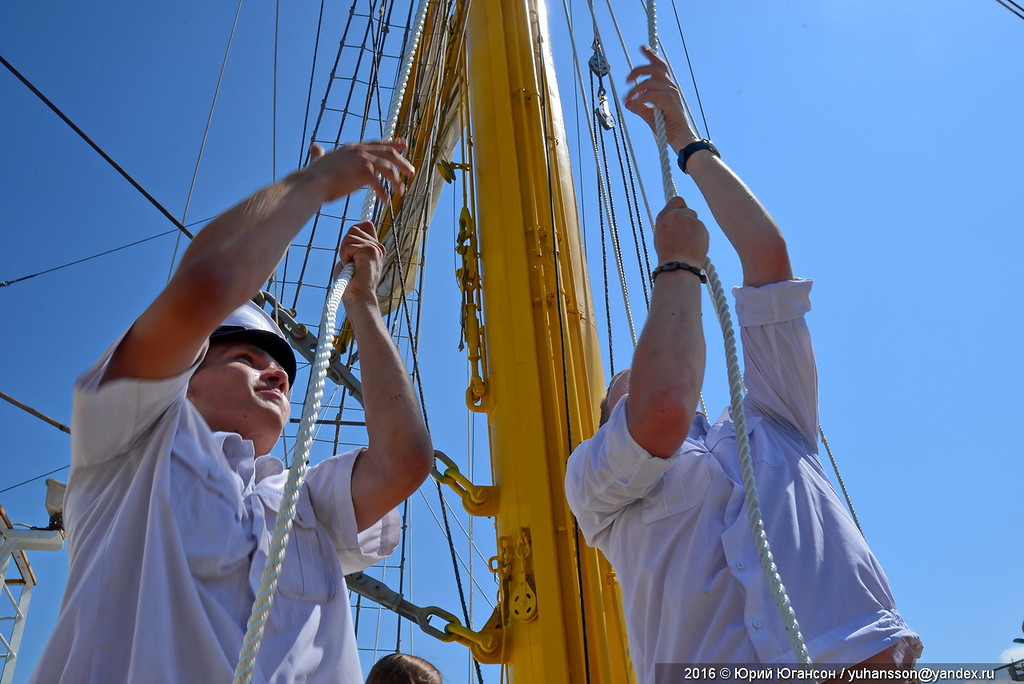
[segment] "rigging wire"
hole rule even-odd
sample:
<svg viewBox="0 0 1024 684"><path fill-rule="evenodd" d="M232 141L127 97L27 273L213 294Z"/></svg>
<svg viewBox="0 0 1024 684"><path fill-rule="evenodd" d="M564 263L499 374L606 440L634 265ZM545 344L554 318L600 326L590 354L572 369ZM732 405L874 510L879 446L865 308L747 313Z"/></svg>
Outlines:
<svg viewBox="0 0 1024 684"><path fill-rule="evenodd" d="M6 68L77 134L89 145L173 224L180 231L190 239L195 236L157 200L147 191L80 128L9 62L0 55L0 63Z"/></svg>
<svg viewBox="0 0 1024 684"><path fill-rule="evenodd" d="M630 302L629 291L623 259L617 219L610 182L605 191L605 200L608 204L608 228L612 243L613 251L623 297L623 303L633 347L637 345L637 335ZM600 149L600 160L603 171L603 178L610 180L611 176L608 161L608 154L604 135L598 134L597 138ZM591 82L591 89L593 92L593 76Z"/></svg>
<svg viewBox="0 0 1024 684"><path fill-rule="evenodd" d="M244 639L234 677L236 683L249 681L259 649L270 608L273 602L282 562L290 534L300 487L306 470L308 455L311 447L310 428L319 411L330 353L329 330L333 329L339 304L354 269L348 264L333 283L324 304L314 363L310 372L310 380L299 433L296 461L290 469L265 566ZM422 0L417 12L415 36L403 60L388 117L388 127L393 128L397 120L399 104L405 93L412 67L411 57L419 41L427 14L428 1ZM362 213L363 221L370 217L375 202L373 193L368 191Z"/></svg>
<svg viewBox="0 0 1024 684"><path fill-rule="evenodd" d="M391 233L395 247L395 270L392 277L399 287L400 308L404 313L406 328L409 332L409 346L412 358L412 375L418 390L419 398L425 424L429 433L430 427L426 409L426 402L422 377L420 370L417 337L413 332L418 329L423 306L417 306L417 322L414 327L409 310L409 294L406 289L400 247L402 243L399 231L407 229L406 222L399 222L393 212L393 205L384 210L392 212L391 221ZM451 555L460 602L466 626L471 625L471 618L459 568L446 507L443 496L443 489L439 481L435 481L437 490L445 535ZM478 681L482 684L483 678L480 664L474 659ZM425 262L426 239L421 244L420 262ZM420 171L434 175L436 167L431 166ZM424 269L419 270L420 291L422 292ZM406 42L410 37L408 30L403 40L403 54L407 48ZM433 88L435 99L440 100L440 88ZM436 144L436 138L426 143L427 148L433 148ZM414 102L413 111L421 111L424 109ZM431 185L429 176L427 181L422 181L427 188ZM435 136L439 133L436 127L431 132ZM375 69L374 74L378 74L380 69ZM426 217L419 217L420 221L424 221ZM409 217L414 221L418 217ZM376 99L379 107L380 98Z"/></svg>
<svg viewBox="0 0 1024 684"><path fill-rule="evenodd" d="M229 35L215 89L203 134L192 177L182 213L181 222L185 222L195 188L206 144L212 124L215 110L221 89L231 48L235 34L242 6L243 0L239 0ZM176 241L170 262L167 280L169 281L173 274L174 266L177 260L177 255L180 244L180 236Z"/></svg>
<svg viewBox="0 0 1024 684"><path fill-rule="evenodd" d="M723 287L711 260L707 258L704 263L709 288L724 338L731 404L744 493L750 527L764 577L769 586L780 617L783 622L797 661L805 667L812 664L798 621L774 560L761 512L750 451L749 436L746 426L742 380L731 317ZM676 194L667 152L667 140L664 117L660 109L654 108L656 141L662 169L666 201ZM661 43L658 36L655 0L648 0L647 8L650 47L657 52Z"/></svg>
<svg viewBox="0 0 1024 684"><path fill-rule="evenodd" d="M299 167L303 164L308 146L306 143L306 134L309 122L309 114L312 97L312 91L315 77L323 19L325 4L325 0L321 0L317 26L314 41L310 72L309 84L307 92L307 97L303 122L303 129L300 141L300 152L297 164Z"/></svg>
<svg viewBox="0 0 1024 684"><path fill-rule="evenodd" d="M710 132L696 79L692 61L689 54L685 37L682 27L677 5L676 0L672 0L671 4L674 14L675 20L682 46L686 63L689 71L692 84L703 124L704 138L712 138ZM687 112L692 119L692 113L687 106Z"/></svg>
<svg viewBox="0 0 1024 684"><path fill-rule="evenodd" d="M554 263L554 297L557 315L559 356L553 358L560 359L564 417L566 429L565 460L574 447L573 430L574 424L570 399L570 389L566 333L567 329L566 309L568 294L576 291L571 281L573 277L571 269L568 274L570 281L568 286L564 284L565 274L562 267L559 245L561 239L555 214L555 185L554 172L558 162L557 158L553 159L553 149L545 144L543 148L543 155L539 161L543 162L547 187L547 218L550 228L550 253ZM590 641L587 620L586 601L580 598L580 623L583 652L584 676L586 683L591 681L591 670ZM548 98L540 97L538 105L542 131L544 140L551 140L550 120L551 114L548 108ZM548 73L542 62L537 69L542 93L550 92L553 86L548 80ZM581 559L578 551L575 555L577 582L582 594L583 578ZM531 218L531 222L539 224L540 215ZM583 435L578 435L579 441L583 440ZM562 475L564 480L564 465Z"/></svg>
<svg viewBox="0 0 1024 684"><path fill-rule="evenodd" d="M70 464L60 467L38 476L24 481L14 485L12 485L0 490L0 494L1 494L19 487L30 483L69 468Z"/></svg>
<svg viewBox="0 0 1024 684"><path fill-rule="evenodd" d="M337 75L340 63L346 47L349 47L349 33L357 15L354 2L350 7L347 20L340 39L337 53L328 78L326 90L310 138L314 142L320 139L319 132L335 82L344 78ZM309 238L302 256L294 294L291 305L291 309L297 309L300 295L305 282L306 273L313 250L313 244L318 232L322 209L314 216ZM354 89L350 88L345 103L340 109L342 116L338 126L338 133L333 143L334 149L338 146L346 120ZM352 76L349 80L354 81L361 68L364 52L360 47L356 54L355 64L351 69ZM369 22L362 36L360 45L365 45L370 31ZM347 216L351 195L345 200L343 213ZM286 258L283 278L287 279L288 260Z"/></svg>
<svg viewBox="0 0 1024 684"><path fill-rule="evenodd" d="M18 400L3 392L0 392L0 398L53 426L65 433L70 434L69 427ZM30 483L69 468L71 464L68 464L47 472L35 477L28 479L0 490L0 494Z"/></svg>
<svg viewBox="0 0 1024 684"><path fill-rule="evenodd" d="M22 281L59 270L91 260L147 242L177 232L173 229L145 238L96 254L43 270L35 273L10 280L4 281L0 281L0 287L6 287Z"/></svg>
<svg viewBox="0 0 1024 684"><path fill-rule="evenodd" d="M278 99L278 62L280 47L280 0L275 1L273 54L272 81L272 111L271 134L272 180L276 182L277 176L277 121Z"/></svg>
<svg viewBox="0 0 1024 684"><path fill-rule="evenodd" d="M1016 15L1019 18L1024 19L1024 7L1012 0L995 0L1000 4Z"/></svg>

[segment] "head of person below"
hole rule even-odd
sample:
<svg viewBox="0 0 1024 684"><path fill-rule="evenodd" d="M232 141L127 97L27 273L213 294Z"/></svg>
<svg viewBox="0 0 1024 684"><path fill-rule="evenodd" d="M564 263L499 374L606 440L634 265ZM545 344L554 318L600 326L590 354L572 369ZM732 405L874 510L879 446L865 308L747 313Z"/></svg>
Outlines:
<svg viewBox="0 0 1024 684"><path fill-rule="evenodd" d="M298 231L321 204L367 185L384 195L379 176L401 189L401 176L414 170L402 157L404 141L351 144L326 154L314 145L310 165L259 191L212 221L190 244L169 284L76 383L73 403L71 465L64 507L69 551L68 581L57 624L31 682L144 682L231 681L270 546L288 475L281 460L271 454L291 413L290 396L296 368L295 357L279 328L263 310L247 300L269 276ZM315 682L363 681L344 577L386 558L398 544L401 524L396 509L430 473L433 451L409 376L380 313L375 294L385 253L370 222L352 225L341 240L339 265L354 263L354 273L342 300L359 349L368 446L337 455L314 454L296 502L294 521L274 599L253 670L253 682Z"/></svg>
<svg viewBox="0 0 1024 684"><path fill-rule="evenodd" d="M430 662L418 657L402 653L391 653L377 661L367 675L366 684L444 684L441 674Z"/></svg>
<svg viewBox="0 0 1024 684"><path fill-rule="evenodd" d="M686 665L716 663L786 665L797 662L748 523L734 412L728 407L716 420L696 412L706 365L701 310L701 272L708 246L706 227L680 198L672 198L658 217L653 240L658 260L647 319L636 345L630 370L616 375L609 386L598 431L574 450L567 463L566 495L587 542L601 550L616 569L622 592L632 661L640 684L659 684L687 679ZM834 491L818 459L817 371L805 315L810 309L810 280L794 279L783 234L761 204L710 144L698 143L666 63L647 48L650 63L633 69L626 106L655 128L654 107L662 111L669 142L676 150L690 150L679 159L706 201L717 223L739 256L745 285L734 291L742 345L745 394L742 402L762 515L774 558L799 623L804 641L816 666L859 664L897 674L921 654L920 640L899 614L884 571Z"/></svg>

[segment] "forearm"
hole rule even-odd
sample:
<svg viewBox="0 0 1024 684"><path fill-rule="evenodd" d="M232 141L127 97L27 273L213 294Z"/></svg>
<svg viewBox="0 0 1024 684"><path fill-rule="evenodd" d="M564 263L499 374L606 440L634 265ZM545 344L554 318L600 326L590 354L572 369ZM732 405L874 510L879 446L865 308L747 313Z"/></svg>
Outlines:
<svg viewBox="0 0 1024 684"><path fill-rule="evenodd" d="M635 351L627 402L627 420L632 437L653 456L664 458L673 455L688 433L702 385L705 368L705 344L701 321L701 281L689 271L665 271L657 279L653 288L650 311Z"/></svg>
<svg viewBox="0 0 1024 684"><path fill-rule="evenodd" d="M272 273L295 236L326 199L325 189L315 176L304 169L293 173L280 181L257 192L219 216L197 235L184 254L174 280L203 283L203 306L212 320L218 321L255 294Z"/></svg>
<svg viewBox="0 0 1024 684"><path fill-rule="evenodd" d="M690 156L687 162L687 171L700 190L719 225L739 255L744 273L744 285L759 286L792 278L792 271L785 242L779 228L765 209L745 184L723 161L706 150L701 150ZM671 142L677 152L695 139L682 137Z"/></svg>
<svg viewBox="0 0 1024 684"><path fill-rule="evenodd" d="M359 354L368 447L358 462L360 492L353 492L359 529L365 529L414 492L428 475L433 462L433 449L409 375L376 306L364 303L346 304L348 318L352 325Z"/></svg>

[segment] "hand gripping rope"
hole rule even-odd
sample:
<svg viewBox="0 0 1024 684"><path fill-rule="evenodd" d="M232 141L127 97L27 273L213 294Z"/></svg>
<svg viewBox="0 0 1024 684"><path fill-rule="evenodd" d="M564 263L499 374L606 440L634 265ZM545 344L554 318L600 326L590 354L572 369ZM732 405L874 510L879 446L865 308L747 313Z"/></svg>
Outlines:
<svg viewBox="0 0 1024 684"><path fill-rule="evenodd" d="M330 357L332 332L335 328L338 307L354 271L352 263L346 265L329 290L322 313L315 356L311 369L293 458L269 548L267 559L248 624L233 680L234 684L240 684L251 681L253 668L274 596L291 529L302 482L307 469L315 423L323 399L326 371ZM398 84L393 97L383 139L393 138L397 125L398 113L410 76L413 57L422 34L429 4L428 0L421 0L417 12L414 32L399 73ZM375 202L374 193L368 190L360 219L366 222L372 218Z"/></svg>
<svg viewBox="0 0 1024 684"><path fill-rule="evenodd" d="M742 401L744 392L732 322L725 293L713 264L707 258L704 267L708 280L709 291L723 333L732 410L748 517L763 573L770 586L778 611L782 619L798 662L804 666L812 665L796 616L772 555L761 512L751 458L749 440ZM677 195L671 175L671 167L667 151L667 137L663 113L655 107L656 138L659 151L666 201ZM655 0L648 0L648 25L650 47L657 52L660 43L657 32Z"/></svg>

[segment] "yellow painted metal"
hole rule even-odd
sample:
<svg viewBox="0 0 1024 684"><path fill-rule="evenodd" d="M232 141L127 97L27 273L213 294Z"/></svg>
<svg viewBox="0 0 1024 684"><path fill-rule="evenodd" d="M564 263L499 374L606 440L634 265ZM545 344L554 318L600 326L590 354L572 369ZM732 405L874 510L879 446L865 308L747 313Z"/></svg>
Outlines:
<svg viewBox="0 0 1024 684"><path fill-rule="evenodd" d="M578 539L563 491L565 463L572 448L596 429L595 405L604 389L592 300L586 276L564 129L550 57L545 8L534 0L473 0L469 16L468 60L474 174L483 288L487 401L494 484L499 488L498 513L500 604L486 632L500 635L499 661L507 663L512 683L583 682L622 684L635 681L630 668L617 584L608 564Z"/></svg>

